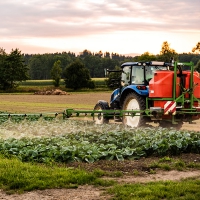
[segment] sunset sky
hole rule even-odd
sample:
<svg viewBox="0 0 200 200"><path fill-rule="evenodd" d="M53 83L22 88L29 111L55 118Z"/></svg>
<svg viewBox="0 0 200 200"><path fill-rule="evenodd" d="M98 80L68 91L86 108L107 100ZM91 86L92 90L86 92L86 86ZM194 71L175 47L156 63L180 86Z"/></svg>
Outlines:
<svg viewBox="0 0 200 200"><path fill-rule="evenodd" d="M0 6L1 10L0 15L0 47L4 49L8 53L13 49L18 48L22 53L37 54L70 51L78 54L85 49L95 52L103 51L118 53L122 55L128 55L141 54L148 51L153 54L159 54L163 42L167 41L174 50L179 53L191 52L193 47L200 41L200 0L117 0L7 0L0 2Z"/></svg>

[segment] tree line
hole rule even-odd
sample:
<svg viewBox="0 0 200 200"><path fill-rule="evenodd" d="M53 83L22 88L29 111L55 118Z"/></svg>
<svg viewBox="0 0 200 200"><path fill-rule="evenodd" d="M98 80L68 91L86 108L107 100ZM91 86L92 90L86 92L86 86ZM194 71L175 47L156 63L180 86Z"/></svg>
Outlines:
<svg viewBox="0 0 200 200"><path fill-rule="evenodd" d="M106 52L104 53L101 51L94 53L86 49L79 55L76 56L75 53L70 52L66 52L49 54L39 54L33 55L25 54L24 56L25 62L29 69L29 73L30 79L35 80L40 80L51 79L51 71L52 67L56 61L60 60L63 73L66 67L77 59L89 70L91 78L100 77L105 77L105 69L113 69L120 65L124 62L134 61L135 62L140 61L161 60L169 63L171 57L181 62L192 62L196 65L200 59L200 55L195 52L194 48L192 53L187 53L177 54L175 50L171 49L168 42L163 42L160 54L156 55L153 55L148 52L146 52L139 56L133 56L135 57L129 56L120 55L117 53L112 53ZM200 49L198 46L197 45L197 49ZM62 73L62 79L64 77Z"/></svg>
<svg viewBox="0 0 200 200"><path fill-rule="evenodd" d="M200 72L200 42L194 47L190 53L186 53L178 54L174 49L170 48L170 44L166 41L162 43L160 54L156 55L150 54L148 51L139 56L128 56L120 55L117 53L112 53L106 52L104 53L101 51L94 53L86 49L79 55L75 55L75 53L71 52L36 54L22 54L20 50L16 49L11 51L8 55L2 47L0 50L0 89L13 88L18 82L23 81L28 79L35 80L39 80L54 79L54 85L58 87L60 78L64 78L65 82L69 84L71 80L68 79L72 77L68 77L67 72L69 67L76 68L74 61L84 72L89 73L89 78L87 74L85 76L90 83L89 86L94 87L90 80L90 78L101 77L105 77L105 69L114 69L118 67L123 63L126 62L149 61L153 60L169 62L172 57L173 59L182 62L192 62L196 65L196 69ZM75 69L74 72L76 74L79 72ZM83 69L86 68L87 70Z"/></svg>

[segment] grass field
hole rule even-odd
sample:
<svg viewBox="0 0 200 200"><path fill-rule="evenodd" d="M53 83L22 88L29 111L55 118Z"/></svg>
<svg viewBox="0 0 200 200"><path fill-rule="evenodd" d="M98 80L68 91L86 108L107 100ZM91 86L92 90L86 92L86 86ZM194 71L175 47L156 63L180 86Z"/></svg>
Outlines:
<svg viewBox="0 0 200 200"><path fill-rule="evenodd" d="M0 95L0 111L5 111L15 113L31 113L54 112L61 112L68 108L81 109L93 109L98 100L104 100L109 101L110 96L110 92L96 92L90 93L84 92L82 93L69 93L66 95L36 95L32 94L32 95L28 94L26 95L22 94L18 95L16 94L12 94Z"/></svg>
<svg viewBox="0 0 200 200"><path fill-rule="evenodd" d="M41 90L49 90L54 89L53 80L26 80L28 81L21 82L17 88L16 87L15 92L29 93ZM104 91L109 90L105 82L105 78L92 78L93 82L94 81L96 88L95 86L95 90ZM60 86L59 88L65 91L72 91L74 90L65 87L65 84L63 79L62 78L60 82ZM79 91L91 91L88 89L84 88Z"/></svg>
<svg viewBox="0 0 200 200"><path fill-rule="evenodd" d="M21 81L20 85L32 86L47 85L53 85L53 80L27 80L22 82ZM105 81L105 78L92 78L93 81L98 84L102 84L103 85ZM63 85L64 85L64 79L61 79L60 84Z"/></svg>

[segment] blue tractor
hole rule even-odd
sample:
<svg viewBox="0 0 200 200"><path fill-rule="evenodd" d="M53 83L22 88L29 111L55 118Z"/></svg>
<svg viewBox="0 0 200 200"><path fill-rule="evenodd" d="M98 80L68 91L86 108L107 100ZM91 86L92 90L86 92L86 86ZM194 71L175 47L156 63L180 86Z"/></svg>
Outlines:
<svg viewBox="0 0 200 200"><path fill-rule="evenodd" d="M103 100L99 100L97 104L95 105L94 110L146 110L146 99L149 95L149 82L153 77L156 70L168 70L168 65L163 62L153 61L151 62L126 62L121 65L121 70L106 70L110 73L117 72L121 73L121 77L119 87L113 91L111 95L110 104ZM137 127L145 125L149 118L144 116L140 113L136 113L135 116L126 116L120 117L116 114L114 120L122 120L123 124L132 127ZM105 115L98 115L94 117L94 121L98 124L108 123L110 117L105 117ZM117 80L113 80L113 85L117 85Z"/></svg>
<svg viewBox="0 0 200 200"><path fill-rule="evenodd" d="M120 72L120 80L117 80L118 86L111 94L110 103L103 100L98 101L94 108L97 114L93 116L93 118L96 124L100 124L107 123L111 120L122 121L123 124L132 127L137 127L144 126L149 122L155 122L164 126L168 121L172 125L177 126L181 126L184 121L191 122L196 119L200 119L200 89L200 80L198 72L194 72L193 63L186 63L190 69L189 71L184 71L183 68L184 64L176 62L167 63L158 61L152 61L150 62L127 62L122 64L120 70L106 70L110 73L115 72ZM108 116L106 111L112 111Z"/></svg>

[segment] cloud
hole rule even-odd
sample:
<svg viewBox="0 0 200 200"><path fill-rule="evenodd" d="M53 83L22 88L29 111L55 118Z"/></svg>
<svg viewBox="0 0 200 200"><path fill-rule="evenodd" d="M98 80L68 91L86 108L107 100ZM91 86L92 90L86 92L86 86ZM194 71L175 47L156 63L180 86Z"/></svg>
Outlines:
<svg viewBox="0 0 200 200"><path fill-rule="evenodd" d="M81 36L122 31L143 31L147 30L158 31L191 31L200 31L200 25L199 20L200 16L199 9L200 5L200 1L196 0L190 1L191 0L175 1L170 0L166 1L144 0L137 1L123 0L88 0L84 1L80 0L59 0L55 1L49 0L32 0L27 1L19 0L9 0L0 3L1 8L0 17L2 19L0 23L0 36L3 37L7 36L12 37L68 37Z"/></svg>
<svg viewBox="0 0 200 200"><path fill-rule="evenodd" d="M162 42L167 40L171 43L179 45L179 51L183 51L182 43L184 42L184 46L190 49L198 42L200 31L200 22L199 24L200 15L199 10L200 4L200 0L178 0L174 1L170 0L134 0L72 0L7 0L0 2L1 11L0 14L0 46L9 49L17 47L28 52L28 49L32 49L32 51L56 51L69 49L71 51L76 50L77 52L87 48L93 51L103 50L108 51L122 51L126 53L130 52L126 44L135 47L135 53L149 51L159 52Z"/></svg>

